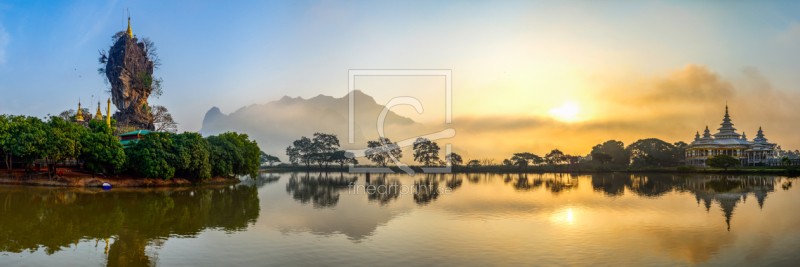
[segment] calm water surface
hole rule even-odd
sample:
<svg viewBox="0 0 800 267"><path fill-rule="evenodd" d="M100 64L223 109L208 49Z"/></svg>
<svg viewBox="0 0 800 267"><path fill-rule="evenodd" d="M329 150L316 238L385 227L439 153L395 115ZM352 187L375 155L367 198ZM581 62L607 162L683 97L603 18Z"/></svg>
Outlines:
<svg viewBox="0 0 800 267"><path fill-rule="evenodd" d="M791 187L796 178L765 176L721 176L642 174L564 175L554 174L496 174L394 175L365 177L351 174L287 173L263 175L234 186L192 188L95 190L91 189L0 186L0 266L260 266L313 265L386 266L445 265L450 266L526 265L737 265L758 266L793 265L800 262L800 189ZM357 185L407 185L421 184L452 188L451 194L405 194L392 191L356 193L345 185L353 181Z"/></svg>

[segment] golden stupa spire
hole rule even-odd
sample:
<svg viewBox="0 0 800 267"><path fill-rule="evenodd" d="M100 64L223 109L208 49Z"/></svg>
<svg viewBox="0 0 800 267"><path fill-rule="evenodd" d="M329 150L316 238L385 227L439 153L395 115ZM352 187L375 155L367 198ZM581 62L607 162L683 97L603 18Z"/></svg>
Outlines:
<svg viewBox="0 0 800 267"><path fill-rule="evenodd" d="M106 118L106 122L109 127L111 126L111 120L110 107L111 101L109 97L108 102L108 104Z"/></svg>
<svg viewBox="0 0 800 267"><path fill-rule="evenodd" d="M128 16L128 26L126 34L131 38L133 38L133 36L130 24L130 16Z"/></svg>
<svg viewBox="0 0 800 267"><path fill-rule="evenodd" d="M100 103L98 100L98 106L96 114L94 119L99 120L97 121L102 121L103 119L103 118L100 107Z"/></svg>
<svg viewBox="0 0 800 267"><path fill-rule="evenodd" d="M79 106L76 117L75 116L76 121L83 121L83 118L81 108L81 104L79 100Z"/></svg>

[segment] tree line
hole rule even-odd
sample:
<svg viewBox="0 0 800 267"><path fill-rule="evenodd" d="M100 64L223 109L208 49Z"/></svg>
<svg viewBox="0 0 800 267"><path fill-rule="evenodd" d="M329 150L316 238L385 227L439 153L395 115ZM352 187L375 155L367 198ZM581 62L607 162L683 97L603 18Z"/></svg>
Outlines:
<svg viewBox="0 0 800 267"><path fill-rule="evenodd" d="M151 178L161 178L166 180L176 176L196 181L209 179L216 176L247 175L256 176L259 161L260 151L255 141L251 141L247 135L230 132L205 138L197 133L176 134L165 132L151 132L125 149L117 138L112 133L116 130L103 121L91 120L87 127L70 122L59 116L49 116L45 121L35 117L7 115L0 115L0 156L9 174L15 162L21 163L26 173L33 173L33 163L40 158L46 161L48 177L51 179L58 175L58 165L69 159L75 159L94 175L101 172L108 174L118 174L123 173Z"/></svg>
<svg viewBox="0 0 800 267"><path fill-rule="evenodd" d="M315 133L311 139L304 136L293 142L292 146L287 147L286 152L289 159L292 164L303 164L307 167L313 164L318 164L320 168L327 168L330 163L337 163L342 167L346 164L358 164L358 160L354 156L340 149L340 144L337 136L333 134L319 133ZM425 166L444 166L447 160L451 160L455 164L462 164L462 159L460 155L453 153L446 155L444 161L439 157L440 148L437 143L425 138L418 138L413 145L414 155L414 160ZM392 158L399 160L403 157L402 150L397 143L393 143L389 138L381 138L377 140L368 141L366 153L366 158L377 165L384 167L393 162Z"/></svg>

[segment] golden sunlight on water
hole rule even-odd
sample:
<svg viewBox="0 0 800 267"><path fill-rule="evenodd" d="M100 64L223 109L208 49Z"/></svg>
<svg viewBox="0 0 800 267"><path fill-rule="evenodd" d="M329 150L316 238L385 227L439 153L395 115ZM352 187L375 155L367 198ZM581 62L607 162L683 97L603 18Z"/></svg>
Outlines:
<svg viewBox="0 0 800 267"><path fill-rule="evenodd" d="M286 173L265 175L235 186L194 188L93 190L34 187L0 186L0 262L4 266L53 265L189 265L193 266L246 265L354 265L454 265L459 266L526 265L789 265L799 260L795 249L800 246L800 214L794 211L800 200L800 193L790 185L795 178L764 176L722 176L635 174L564 175L560 174L506 174L374 175L368 183L363 176L335 173ZM450 188L453 193L443 194L410 188L416 195L389 190L356 193L357 186L412 186L416 184Z"/></svg>

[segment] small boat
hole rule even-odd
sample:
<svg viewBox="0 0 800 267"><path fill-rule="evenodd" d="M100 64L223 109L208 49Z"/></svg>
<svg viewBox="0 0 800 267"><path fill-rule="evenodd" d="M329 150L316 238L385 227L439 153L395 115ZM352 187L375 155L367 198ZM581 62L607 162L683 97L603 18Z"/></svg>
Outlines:
<svg viewBox="0 0 800 267"><path fill-rule="evenodd" d="M111 184L110 184L106 182L105 181L102 185L103 188L105 189L109 189L111 188Z"/></svg>

